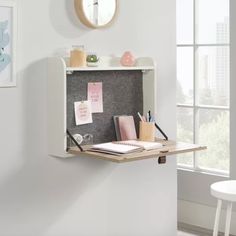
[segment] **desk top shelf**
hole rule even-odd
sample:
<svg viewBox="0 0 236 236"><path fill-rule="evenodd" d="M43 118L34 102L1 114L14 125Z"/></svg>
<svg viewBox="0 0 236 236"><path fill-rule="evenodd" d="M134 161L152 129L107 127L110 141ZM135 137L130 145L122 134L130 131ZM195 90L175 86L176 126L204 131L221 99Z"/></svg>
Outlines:
<svg viewBox="0 0 236 236"><path fill-rule="evenodd" d="M119 71L124 70L128 71L137 70L145 71L154 70L154 67L150 66L136 66L130 67L118 66L106 67L102 66L99 66L95 67L67 67L66 70L67 72L82 71Z"/></svg>
<svg viewBox="0 0 236 236"><path fill-rule="evenodd" d="M68 152L73 155L81 156L90 158L106 160L106 161L110 161L118 163L128 162L147 159L179 154L184 153L198 151L205 150L207 146L202 146L194 144L185 143L179 142L162 140L158 140L158 142L162 142L163 146L164 147L152 150L133 153L121 155L119 156L102 153L96 152L86 151L82 152L76 147L70 148Z"/></svg>
<svg viewBox="0 0 236 236"><path fill-rule="evenodd" d="M65 67L67 72L82 71L118 71L125 70L130 71L135 70L148 71L156 69L154 63L152 59L147 57L137 58L135 65L135 66L128 67L130 66L122 66L120 63L120 58L116 57L108 57L102 56L104 57L100 57L99 61L98 66L90 67L70 67L69 62L69 58L61 58L64 63L65 63Z"/></svg>

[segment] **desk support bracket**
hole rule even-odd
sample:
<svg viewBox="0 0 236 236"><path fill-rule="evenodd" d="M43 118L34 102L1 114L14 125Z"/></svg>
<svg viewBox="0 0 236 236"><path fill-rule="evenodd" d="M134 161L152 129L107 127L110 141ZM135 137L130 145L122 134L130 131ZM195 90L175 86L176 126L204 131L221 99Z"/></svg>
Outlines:
<svg viewBox="0 0 236 236"><path fill-rule="evenodd" d="M160 133L164 136L165 140L168 140L168 137L164 132L157 124L156 122L155 125L156 129L160 131Z"/></svg>
<svg viewBox="0 0 236 236"><path fill-rule="evenodd" d="M75 140L73 136L69 131L68 129L66 130L68 137L69 135L69 137L80 150L82 153L84 151L80 144ZM67 152L68 152L70 148L67 146Z"/></svg>

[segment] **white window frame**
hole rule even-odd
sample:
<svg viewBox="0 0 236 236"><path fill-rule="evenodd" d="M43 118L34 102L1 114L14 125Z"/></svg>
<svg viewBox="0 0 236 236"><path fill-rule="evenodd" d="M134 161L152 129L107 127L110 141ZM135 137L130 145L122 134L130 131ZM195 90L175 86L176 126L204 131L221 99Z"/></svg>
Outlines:
<svg viewBox="0 0 236 236"><path fill-rule="evenodd" d="M193 111L193 142L196 143L197 137L197 131L196 133L197 127L197 114L200 109L227 111L228 111L230 116L230 105L228 106L222 106L202 105L198 105L196 101L197 101L197 94L196 90L197 86L197 52L199 47L218 47L222 46L229 47L229 52L230 50L230 41L229 43L211 44L200 44L196 43L196 1L198 0L193 0L193 44L177 44L177 49L179 48L188 47L193 49L193 105L177 103L177 108L191 108ZM199 167L197 162L196 153L193 153L193 167L188 165L180 164L182 163L177 163L178 169L183 170L190 170L196 172L203 173L207 173L222 176L227 176L227 178L230 174L230 168L229 166L229 171L218 170L206 168L201 168ZM230 17L230 11L229 13L229 19ZM229 56L229 62L230 60L230 54ZM230 146L230 141L229 144ZM230 161L230 156L229 159Z"/></svg>

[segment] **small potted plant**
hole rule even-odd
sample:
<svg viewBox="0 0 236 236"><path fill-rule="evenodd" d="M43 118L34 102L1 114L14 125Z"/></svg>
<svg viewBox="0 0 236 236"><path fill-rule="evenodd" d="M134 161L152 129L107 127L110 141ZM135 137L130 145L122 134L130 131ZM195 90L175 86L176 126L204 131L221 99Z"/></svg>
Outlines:
<svg viewBox="0 0 236 236"><path fill-rule="evenodd" d="M86 62L87 60L87 66L91 67L94 66L98 66L99 59L96 54L90 53L92 54L88 54L87 57Z"/></svg>

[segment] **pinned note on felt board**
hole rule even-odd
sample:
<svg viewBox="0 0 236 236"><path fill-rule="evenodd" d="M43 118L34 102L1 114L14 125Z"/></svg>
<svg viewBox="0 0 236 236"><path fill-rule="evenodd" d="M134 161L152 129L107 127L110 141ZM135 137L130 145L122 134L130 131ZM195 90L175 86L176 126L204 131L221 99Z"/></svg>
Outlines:
<svg viewBox="0 0 236 236"><path fill-rule="evenodd" d="M81 125L91 123L93 122L92 117L91 106L91 102L89 101L79 101L74 103L75 117L76 125Z"/></svg>
<svg viewBox="0 0 236 236"><path fill-rule="evenodd" d="M102 82L90 82L92 83L88 83L88 87L87 98L91 103L92 114L93 113L103 113L103 93Z"/></svg>

